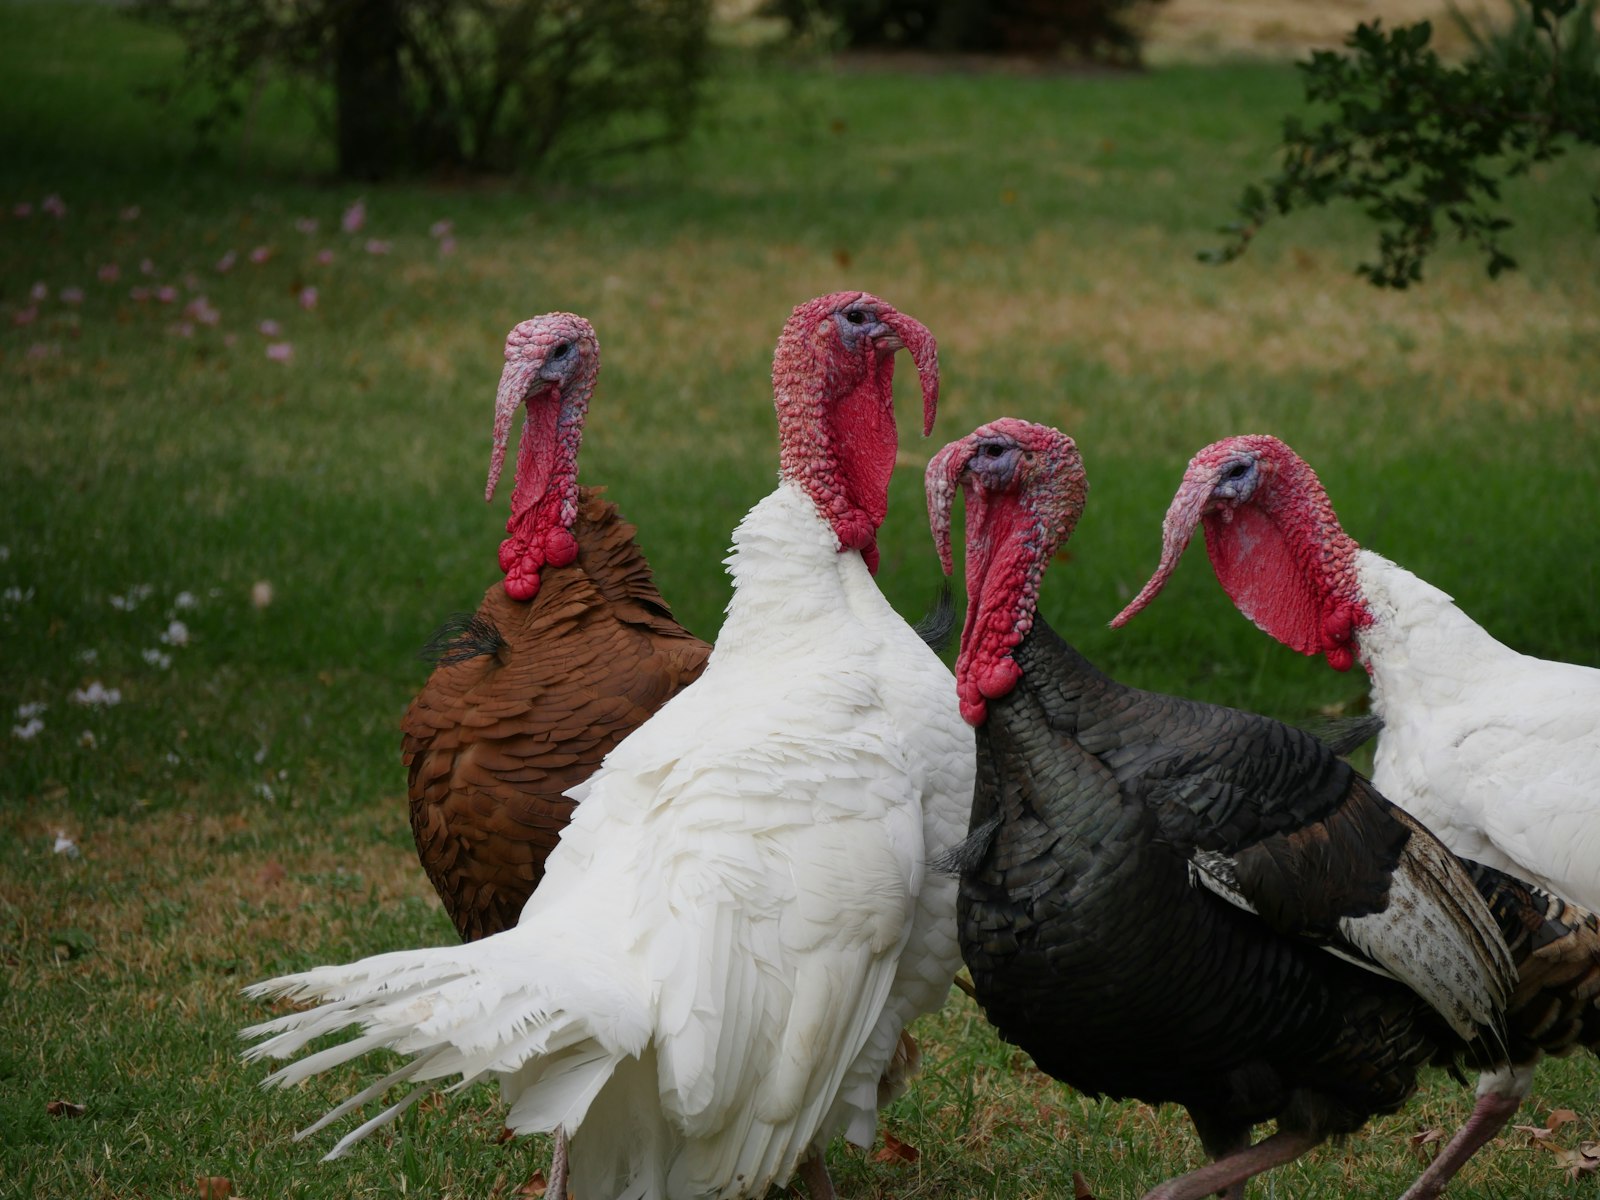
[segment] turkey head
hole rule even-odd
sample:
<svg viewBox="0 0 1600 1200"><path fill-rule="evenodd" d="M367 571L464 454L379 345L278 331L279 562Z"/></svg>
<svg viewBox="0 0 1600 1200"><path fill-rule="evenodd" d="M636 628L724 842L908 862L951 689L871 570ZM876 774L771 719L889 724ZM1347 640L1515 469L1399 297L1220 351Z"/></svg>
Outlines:
<svg viewBox="0 0 1600 1200"><path fill-rule="evenodd" d="M1356 658L1356 631L1373 621L1361 597L1356 570L1357 543L1343 530L1316 473L1285 444L1271 435L1240 435L1211 444L1193 457L1164 520L1162 558L1153 576L1133 601L1110 623L1119 628L1155 598L1170 577L1198 525L1204 526L1207 549L1217 578L1241 612L1271 636L1306 655L1322 654L1338 670L1348 670Z"/></svg>
<svg viewBox="0 0 1600 1200"><path fill-rule="evenodd" d="M986 701L1006 695L1020 678L1020 669L1009 655L1031 629L1043 570L1055 549L1069 538L1084 509L1088 486L1082 460L1073 440L1053 428L1005 417L980 427L974 433L943 448L929 464L925 477L930 524L946 575L952 572L951 512L958 485L966 497L966 573L968 603L956 673L962 716L972 725L982 724L987 714Z"/></svg>
<svg viewBox="0 0 1600 1200"><path fill-rule="evenodd" d="M919 373L923 397L925 436L931 432L937 405L939 378L935 338L922 324L869 293L853 291L822 296L796 307L786 324L774 355L773 380L780 431L780 474L803 489L835 531L841 550L859 550L870 571L877 571L876 533L887 512L887 490L898 447L892 397L894 352L908 349Z"/></svg>
<svg viewBox="0 0 1600 1200"><path fill-rule="evenodd" d="M507 594L517 600L530 600L539 592L541 568L566 566L576 559L578 546L570 530L577 513L577 457L584 421L599 369L599 344L592 325L574 313L556 312L522 321L506 336L505 363L497 392L493 446L484 499L492 500L503 465L511 423L519 404L527 409L517 458L507 538L499 548L499 559Z"/></svg>

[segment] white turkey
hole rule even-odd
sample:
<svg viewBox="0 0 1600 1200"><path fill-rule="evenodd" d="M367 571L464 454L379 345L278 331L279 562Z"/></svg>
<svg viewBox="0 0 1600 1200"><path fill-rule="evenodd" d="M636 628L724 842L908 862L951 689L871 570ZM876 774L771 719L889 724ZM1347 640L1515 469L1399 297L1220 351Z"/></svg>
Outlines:
<svg viewBox="0 0 1600 1200"><path fill-rule="evenodd" d="M1281 440L1267 435L1242 435L1215 442L1193 457L1165 518L1162 558L1151 580L1112 624L1120 626L1155 598L1199 526L1217 578L1241 612L1274 638L1343 672L1359 661L1371 677L1371 708L1381 724L1372 780L1383 794L1418 818L1458 854L1504 871L1593 911L1600 902L1600 669L1526 656L1500 643L1456 606L1449 595L1359 544L1344 531L1314 470ZM1532 1058L1480 1079L1478 1103L1469 1121L1407 1197L1433 1197L1461 1164L1508 1121L1532 1085Z"/></svg>
<svg viewBox="0 0 1600 1200"><path fill-rule="evenodd" d="M882 1077L906 1022L942 1003L959 964L953 919L955 881L927 870L926 862L958 840L972 785L972 737L958 713L949 671L887 603L871 577L897 444L891 390L894 351L907 347L921 375L926 426L931 427L938 392L935 340L920 324L869 294L848 291L801 304L784 328L772 370L780 430L780 484L736 529L728 562L735 589L705 673L616 748L577 795L580 802L516 928L466 945L392 953L259 983L250 992L322 1003L252 1028L250 1057L291 1055L322 1034L357 1025L362 1035L281 1069L270 1080L284 1086L383 1045L410 1057L400 1069L329 1113L313 1130L405 1081L423 1085L339 1141L334 1155L403 1109L436 1078L499 1076L513 1131L569 1131L573 1190L584 1198L757 1197L799 1171L816 1194L830 1192L821 1152L834 1133L871 1143Z"/></svg>

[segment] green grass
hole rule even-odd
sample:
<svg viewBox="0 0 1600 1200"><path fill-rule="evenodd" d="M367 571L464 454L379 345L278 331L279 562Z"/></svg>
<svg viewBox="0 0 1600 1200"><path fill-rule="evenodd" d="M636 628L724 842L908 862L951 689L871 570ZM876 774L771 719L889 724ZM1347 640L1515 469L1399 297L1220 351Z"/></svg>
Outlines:
<svg viewBox="0 0 1600 1200"><path fill-rule="evenodd" d="M705 126L688 147L586 178L354 188L322 181L327 159L285 94L265 92L249 148L194 162L183 126L135 92L173 69L176 47L107 6L0 5L0 474L0 781L0 1195L93 1197L196 1195L195 1178L226 1175L239 1196L510 1195L542 1160L538 1144L496 1145L499 1118L486 1088L431 1104L335 1165L288 1138L359 1078L348 1071L284 1096L255 1089L262 1069L238 1064L234 1031L264 1011L236 994L242 984L296 966L451 938L409 846L395 721L427 670L412 655L443 615L473 606L492 577L503 509L480 501L501 337L521 317L561 306L593 318L605 352L581 467L630 513L679 617L711 637L728 594L718 561L739 515L771 486L776 461L768 375L772 342L792 304L833 287L866 286L925 321L941 339L946 391L936 434L919 455L1002 413L1051 421L1078 437L1094 484L1088 515L1044 588L1048 620L1126 680L1307 720L1364 689L1266 640L1233 612L1200 561L1187 562L1160 603L1121 633L1104 626L1156 563L1161 515L1190 453L1217 436L1270 429L1317 464L1351 533L1445 588L1504 641L1541 655L1600 663L1600 246L1589 231L1584 163L1560 163L1510 190L1523 273L1491 286L1465 251L1446 251L1416 294L1380 295L1351 277L1369 234L1349 213L1269 227L1249 259L1225 270L1194 264L1241 183L1267 167L1276 118L1298 95L1292 72L1278 66L1176 67L1140 77L896 74L731 62ZM1128 1197L1197 1159L1185 1123L1170 1113L1084 1099L1039 1077L960 1000L921 1025L927 1070L886 1124L923 1153L912 1165L835 1152L845 1195L1059 1195L1079 1169L1101 1197ZM1464 1116L1470 1092L1440 1076L1407 1111L1278 1175L1268 1195L1393 1196L1414 1168L1408 1135ZM914 470L895 478L880 581L902 612L916 616L939 586ZM1452 1194L1467 1198L1570 1195L1550 1155L1514 1135L1479 1157ZM1575 1107L1563 1144L1596 1137L1595 1063L1590 1057L1544 1067L1526 1118ZM172 333L191 273L222 318L185 339ZM97 680L122 692L115 708L74 706L68 693ZM279 320L295 361L268 362L257 323ZM9 736L18 705L46 702L34 740ZM131 301L129 287L169 283L184 294L176 306ZM338 231L338 215L362 195L370 216L359 238ZM51 289L33 324L13 324L35 280ZM428 226L452 219L460 251L441 258ZM273 257L217 274L217 259L258 246ZM173 617L187 623L187 646L158 641ZM79 1120L47 1114L56 1099L85 1104ZM49 192L69 206L61 221L36 211ZM75 839L81 858L51 852L58 830ZM294 298L309 283L321 302L305 313Z"/></svg>

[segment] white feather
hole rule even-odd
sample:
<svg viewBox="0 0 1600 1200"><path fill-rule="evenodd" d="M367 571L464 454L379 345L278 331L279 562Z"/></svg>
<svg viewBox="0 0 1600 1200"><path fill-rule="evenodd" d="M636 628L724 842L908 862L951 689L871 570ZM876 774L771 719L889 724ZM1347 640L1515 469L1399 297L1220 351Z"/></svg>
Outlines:
<svg viewBox="0 0 1600 1200"><path fill-rule="evenodd" d="M1455 606L1448 595L1374 553L1358 554L1358 582L1375 623L1359 632L1359 649L1372 677L1372 709L1384 722L1374 763L1374 783L1385 796L1416 816L1455 852L1512 873L1590 909L1600 909L1600 669L1530 657L1503 646Z"/></svg>
<svg viewBox="0 0 1600 1200"><path fill-rule="evenodd" d="M954 880L924 867L962 837L975 770L971 730L960 720L950 674L883 598L857 553L839 553L833 533L803 493L784 483L742 522L728 563L736 586L723 630L703 676L615 749L577 795L582 799L516 929L469 945L392 954L270 981L250 990L324 1002L245 1032L269 1038L248 1055L288 1056L322 1033L360 1024L365 1035L286 1068L271 1079L285 1084L383 1045L416 1057L382 1083L498 1074L517 1132L566 1127L572 1139L573 1190L587 1199L761 1196L838 1131L869 1142L875 1128L878 1083L907 1021L942 1004L960 962L954 922ZM336 1150L393 1116L392 1108L350 1135ZM337 1113L377 1095L376 1085Z"/></svg>

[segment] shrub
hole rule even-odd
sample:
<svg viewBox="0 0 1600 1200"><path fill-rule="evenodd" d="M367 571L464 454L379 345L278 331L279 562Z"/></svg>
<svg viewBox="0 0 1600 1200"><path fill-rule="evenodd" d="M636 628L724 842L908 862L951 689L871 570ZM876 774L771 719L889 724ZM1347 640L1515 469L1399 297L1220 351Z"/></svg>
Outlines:
<svg viewBox="0 0 1600 1200"><path fill-rule="evenodd" d="M1402 289L1421 280L1423 263L1446 230L1479 249L1491 278L1517 265L1502 243L1512 224L1500 206L1500 184L1577 146L1600 147L1600 41L1595 28L1596 0L1512 0L1513 21L1498 31L1463 22L1476 51L1468 61L1454 65L1443 61L1430 44L1432 28L1426 21L1385 31L1377 22L1359 25L1346 41L1348 53L1318 52L1300 64L1307 102L1322 115L1314 122L1293 114L1284 120L1280 171L1262 184L1247 186L1237 204L1239 220L1223 228L1229 243L1200 255L1210 261L1229 261L1244 252L1267 219L1343 200L1357 205L1378 227L1378 261L1360 264L1357 271L1375 285ZM1595 194L1596 218L1600 223L1600 194Z"/></svg>
<svg viewBox="0 0 1600 1200"><path fill-rule="evenodd" d="M248 91L270 72L302 82L337 147L340 174L367 179L437 167L484 171L534 168L550 157L583 158L638 149L682 137L695 110L707 57L709 0L136 0L138 12L175 28L187 43L188 84L207 90L212 98L201 131L209 136L244 113Z"/></svg>

